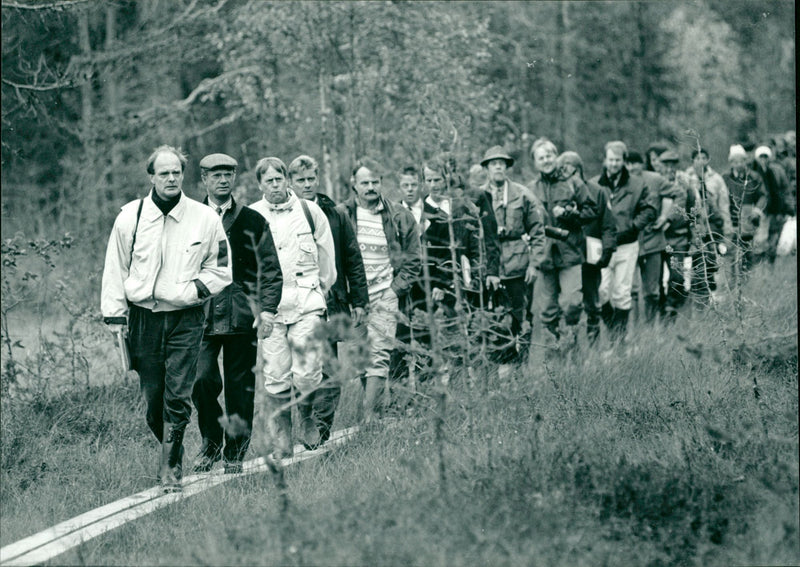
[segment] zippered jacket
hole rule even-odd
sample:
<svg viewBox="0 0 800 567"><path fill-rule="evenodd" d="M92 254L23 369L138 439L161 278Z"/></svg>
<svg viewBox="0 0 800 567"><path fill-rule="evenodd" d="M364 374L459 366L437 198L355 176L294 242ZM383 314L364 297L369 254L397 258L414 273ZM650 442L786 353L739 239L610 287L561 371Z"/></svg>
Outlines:
<svg viewBox="0 0 800 567"><path fill-rule="evenodd" d="M116 219L107 247L101 292L101 312L108 322L123 322L128 317L128 302L155 312L172 311L202 304L208 296L216 295L232 282L228 242L219 216L209 207L182 194L177 205L165 216L153 201L152 192L142 200L142 209L137 226L136 219L140 199L124 205ZM131 256L134 228L136 232L135 244Z"/></svg>
<svg viewBox="0 0 800 567"><path fill-rule="evenodd" d="M239 203L234 199L231 207L221 218L230 246L230 254L233 278L233 283L206 304L206 317L205 336L216 335L255 333L253 309L275 314L281 298L282 288L282 274L276 248L268 224L262 215Z"/></svg>
<svg viewBox="0 0 800 567"><path fill-rule="evenodd" d="M398 298L404 298L421 272L420 237L417 224L411 212L397 204L380 197L380 204L378 208L388 246L390 263L393 270L393 280L391 286ZM348 199L337 206L348 215L355 228L357 226L356 210L357 206L354 194Z"/></svg>
<svg viewBox="0 0 800 567"><path fill-rule="evenodd" d="M642 177L636 176L631 176L627 168L623 167L617 181L616 187L608 177L605 168L602 174L592 179L592 181L608 188L611 198L611 206L617 221L617 245L621 245L636 242L641 231L656 219L656 209L652 194Z"/></svg>
<svg viewBox="0 0 800 567"><path fill-rule="evenodd" d="M318 205L304 200L314 224L313 231L303 209L300 199L290 190L288 201L275 205L263 199L249 206L267 219L277 250L283 276L283 288L277 315L278 321L287 325L295 323L305 316L311 314L324 314L326 310L326 294L336 280L336 272L334 242L328 220Z"/></svg>

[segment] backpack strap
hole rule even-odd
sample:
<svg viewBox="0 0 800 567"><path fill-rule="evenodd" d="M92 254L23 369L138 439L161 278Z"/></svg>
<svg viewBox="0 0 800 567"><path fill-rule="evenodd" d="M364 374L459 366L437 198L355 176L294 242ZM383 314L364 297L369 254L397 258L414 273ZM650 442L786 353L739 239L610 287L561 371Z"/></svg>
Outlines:
<svg viewBox="0 0 800 567"><path fill-rule="evenodd" d="M305 199L299 198L300 203L307 221L311 230L312 237L316 243L315 230L315 224Z"/></svg>
<svg viewBox="0 0 800 567"><path fill-rule="evenodd" d="M131 247L130 251L129 270L132 263L134 248L135 245L139 222L141 215L143 204L144 199L142 198L139 203L136 215L136 219L132 237Z"/></svg>

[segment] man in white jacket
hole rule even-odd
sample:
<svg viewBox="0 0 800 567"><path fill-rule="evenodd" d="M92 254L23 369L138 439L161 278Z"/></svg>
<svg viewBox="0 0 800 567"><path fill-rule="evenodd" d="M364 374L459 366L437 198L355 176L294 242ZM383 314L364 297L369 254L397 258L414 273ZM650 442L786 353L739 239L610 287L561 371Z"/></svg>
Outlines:
<svg viewBox="0 0 800 567"><path fill-rule="evenodd" d="M222 291L232 280L226 235L219 217L212 209L185 196L182 187L186 158L178 149L168 146L159 146L146 161L152 187L147 197L125 204L117 217L108 244L102 281L101 308L105 322L115 331L121 326L129 337L132 369L138 372L145 402L147 424L161 444L159 480L165 492L181 491L183 434L191 415L191 397L205 319L203 305L206 299Z"/></svg>
<svg viewBox="0 0 800 567"><path fill-rule="evenodd" d="M256 164L256 176L264 198L250 206L267 219L277 250L283 276L283 289L275 321L265 321L262 313L262 323L274 323L271 332L260 341L264 382L267 395L268 422L275 448L273 455L277 459L291 456L291 404L294 398L300 414L303 443L311 449L319 444L319 432L313 420L313 394L322 381L322 362L321 349L324 338L315 339L314 332L324 319L327 293L336 280L335 252L333 238L327 217L316 203L300 199L290 189L286 165L278 158L266 157Z"/></svg>

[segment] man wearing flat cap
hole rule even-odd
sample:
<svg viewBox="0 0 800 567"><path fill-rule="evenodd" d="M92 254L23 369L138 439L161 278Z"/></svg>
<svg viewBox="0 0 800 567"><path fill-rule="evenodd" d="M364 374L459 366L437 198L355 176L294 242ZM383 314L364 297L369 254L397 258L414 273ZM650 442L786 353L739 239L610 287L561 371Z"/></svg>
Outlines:
<svg viewBox="0 0 800 567"><path fill-rule="evenodd" d="M489 178L484 188L491 196L496 219L501 256L500 263L500 278L509 298L509 307L512 318L511 332L516 342L521 332L530 296L527 285L533 285L536 273L544 257L545 236L541 216L541 206L528 188L508 179L508 170L514 165L514 159L500 146L493 146L486 151L480 163L486 170ZM525 344L509 346L498 360L503 363L510 363L526 357L529 346Z"/></svg>
<svg viewBox="0 0 800 567"><path fill-rule="evenodd" d="M201 180L208 194L204 202L219 214L231 248L233 282L206 305L205 330L198 361L197 376L192 397L198 416L198 423L202 437L202 446L194 465L194 472L207 472L224 456L224 473L241 473L243 458L249 445L254 409L255 376L253 370L256 363L258 325L268 335L281 298L282 275L277 253L267 221L258 213L236 202L232 196L238 162L227 154L215 153L200 160ZM221 351L223 355L224 386L217 359ZM224 389L225 413L217 399Z"/></svg>

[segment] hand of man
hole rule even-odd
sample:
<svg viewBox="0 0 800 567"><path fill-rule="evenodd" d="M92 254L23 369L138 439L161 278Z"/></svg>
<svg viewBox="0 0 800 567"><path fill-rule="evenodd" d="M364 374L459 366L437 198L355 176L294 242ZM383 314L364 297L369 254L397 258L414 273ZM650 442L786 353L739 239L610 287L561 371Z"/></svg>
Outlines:
<svg viewBox="0 0 800 567"><path fill-rule="evenodd" d="M276 315L270 312L262 311L258 317L254 321L253 327L258 329L259 333L259 338L268 338L273 331Z"/></svg>
<svg viewBox="0 0 800 567"><path fill-rule="evenodd" d="M558 218L565 212L565 208L558 205L556 205L553 209L553 217Z"/></svg>
<svg viewBox="0 0 800 567"><path fill-rule="evenodd" d="M431 295L432 299L434 302L438 302L444 299L444 290L440 288L433 288L432 291Z"/></svg>
<svg viewBox="0 0 800 567"><path fill-rule="evenodd" d="M362 307L354 307L351 314L354 328L355 327L361 326L365 319L365 309Z"/></svg>
<svg viewBox="0 0 800 567"><path fill-rule="evenodd" d="M491 291L497 290L500 286L501 282L500 278L496 276L486 276L486 288Z"/></svg>
<svg viewBox="0 0 800 567"><path fill-rule="evenodd" d="M601 269L605 268L609 265L613 252L608 250L604 250L600 258L596 264L597 268Z"/></svg>
<svg viewBox="0 0 800 567"><path fill-rule="evenodd" d="M667 219L663 217L658 217L653 225L653 231L657 231L664 227L667 222Z"/></svg>
<svg viewBox="0 0 800 567"><path fill-rule="evenodd" d="M525 274L524 281L526 284L530 284L536 281L538 275L538 271L533 265L529 265L527 269Z"/></svg>

